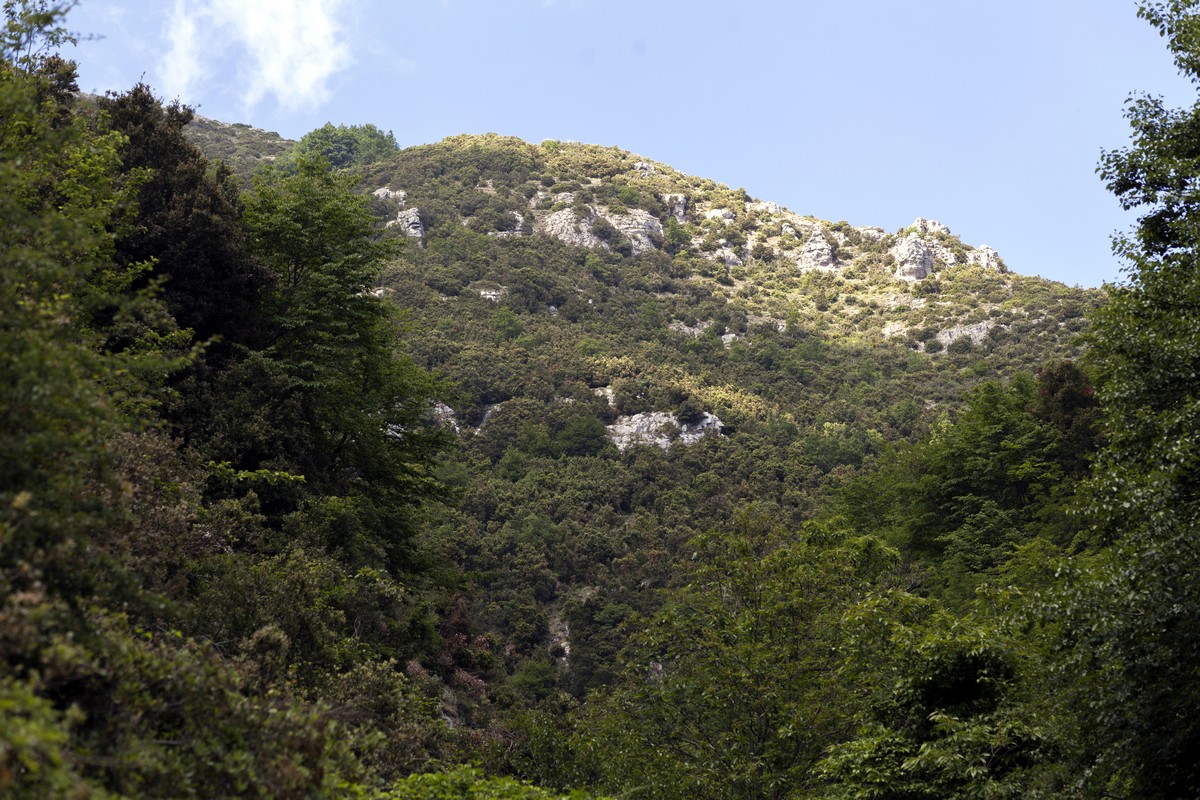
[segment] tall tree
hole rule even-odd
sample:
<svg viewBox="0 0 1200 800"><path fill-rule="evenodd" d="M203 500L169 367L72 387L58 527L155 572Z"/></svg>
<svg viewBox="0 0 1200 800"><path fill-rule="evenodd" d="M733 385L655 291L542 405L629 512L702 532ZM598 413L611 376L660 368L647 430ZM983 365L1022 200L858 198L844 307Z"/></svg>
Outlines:
<svg viewBox="0 0 1200 800"><path fill-rule="evenodd" d="M1114 251L1127 262L1128 283L1109 288L1109 304L1094 316L1093 354L1099 367L1105 445L1089 489L1103 539L1113 543L1101 566L1081 575L1047 611L1056 619L1068 612L1063 673L1076 683L1069 700L1083 715L1079 773L1097 793L1142 798L1179 798L1200 796L1200 684L1196 665L1200 663L1200 485L1200 127L1200 105L1169 110L1158 97L1137 96L1126 107L1134 138L1128 147L1104 153L1098 170L1124 208L1143 212L1133 233L1116 239ZM1164 38L1180 72L1194 84L1200 84L1200 15L1195 0L1143 3L1138 15L1154 26Z"/></svg>

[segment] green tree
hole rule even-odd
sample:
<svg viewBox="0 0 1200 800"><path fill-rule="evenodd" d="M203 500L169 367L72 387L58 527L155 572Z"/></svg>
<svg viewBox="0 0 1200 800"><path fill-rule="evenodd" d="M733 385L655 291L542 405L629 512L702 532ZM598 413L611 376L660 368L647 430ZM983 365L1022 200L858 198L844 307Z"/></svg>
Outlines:
<svg viewBox="0 0 1200 800"><path fill-rule="evenodd" d="M789 534L760 512L744 511L730 530L713 531L692 541L693 561L682 588L669 592L662 610L642 626L625 653L626 677L601 708L607 713L597 726L600 751L607 773L603 784L613 790L664 798L783 798L813 787L813 769L829 742L849 733L846 710L836 677L842 630L839 620L845 606L893 561L894 554L875 540L824 541Z"/></svg>
<svg viewBox="0 0 1200 800"><path fill-rule="evenodd" d="M1128 283L1109 287L1109 303L1093 316L1093 358L1098 367L1105 440L1088 490L1102 539L1114 543L1095 568L1078 570L1060 597L1046 605L1051 619L1067 618L1060 673L1073 689L1063 697L1081 715L1078 775L1093 793L1148 798L1180 798L1200 795L1200 687L1195 668L1200 661L1200 553L1195 544L1200 524L1200 380L1200 253L1195 232L1200 228L1200 171L1196 160L1200 131L1200 105L1169 110L1158 97L1138 96L1125 109L1133 134L1131 146L1104 153L1098 170L1124 208L1142 213L1132 234L1117 238L1113 251L1127 263ZM1200 12L1192 0L1142 3L1138 13L1162 34L1181 74L1195 85L1200 81Z"/></svg>
<svg viewBox="0 0 1200 800"><path fill-rule="evenodd" d="M327 124L306 134L299 141L294 150L295 156L302 157L320 156L325 158L334 169L363 167L391 156L399 150L394 135L389 131L385 133L372 124L346 126Z"/></svg>

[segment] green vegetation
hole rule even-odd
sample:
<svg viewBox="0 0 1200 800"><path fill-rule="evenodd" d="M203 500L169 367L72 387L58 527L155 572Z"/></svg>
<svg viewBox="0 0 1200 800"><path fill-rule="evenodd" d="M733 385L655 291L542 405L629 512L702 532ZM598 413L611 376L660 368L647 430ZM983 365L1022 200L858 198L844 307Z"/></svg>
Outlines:
<svg viewBox="0 0 1200 800"><path fill-rule="evenodd" d="M925 235L939 254L936 274L915 282L895 277L895 234L803 217L611 147L469 135L402 150L375 126L323 126L292 146L252 129L200 120L141 85L104 99L78 97L56 4L11 2L0 47L0 586L0 797L699 798L1196 797L1197 661L1195 495L1196 256L1191 147L1199 117L1144 97L1132 101L1133 145L1104 155L1100 173L1142 223L1117 249L1131 262L1130 284L1095 293L968 263L973 248L944 231ZM1200 78L1200 25L1190 3L1144 5L1188 76ZM414 208L425 233L417 240L389 223ZM802 257L823 239L836 263ZM616 435L641 423L641 442Z"/></svg>

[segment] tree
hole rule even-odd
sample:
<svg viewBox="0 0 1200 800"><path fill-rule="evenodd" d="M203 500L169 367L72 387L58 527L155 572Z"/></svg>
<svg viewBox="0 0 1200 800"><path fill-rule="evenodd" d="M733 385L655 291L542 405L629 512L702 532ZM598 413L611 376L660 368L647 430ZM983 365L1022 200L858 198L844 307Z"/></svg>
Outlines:
<svg viewBox="0 0 1200 800"><path fill-rule="evenodd" d="M762 513L745 509L730 530L713 531L691 542L695 552L685 585L669 593L661 611L644 624L625 653L625 679L604 703L597 737L607 771L606 786L649 797L728 798L783 798L813 787L813 768L830 742L849 733L847 715L836 676L842 631L839 619L849 600L871 583L896 555L873 539L823 541L820 535L802 537L787 533Z"/></svg>
<svg viewBox="0 0 1200 800"><path fill-rule="evenodd" d="M394 154L399 149L392 131L385 133L372 124L347 126L327 123L302 137L295 147L295 156L323 156L335 170L366 166Z"/></svg>
<svg viewBox="0 0 1200 800"><path fill-rule="evenodd" d="M209 401L224 409L204 432L206 455L241 470L278 469L304 478L303 488L293 482L259 490L267 511L278 518L306 506L306 514L333 515L341 524L321 524L323 547L342 549L352 562L362 559L375 566L381 557L390 567L401 564L411 527L406 511L436 492L427 464L445 436L425 421L432 405L434 381L399 350L402 324L393 305L371 292L390 246L376 237L365 197L351 192L352 179L330 170L323 158L299 158L295 172L275 170L260 174L245 207L251 252L273 272L271 291L263 300L269 331L263 347L250 353L210 388Z"/></svg>
<svg viewBox="0 0 1200 800"><path fill-rule="evenodd" d="M1127 262L1128 283L1109 287L1109 303L1093 316L1093 353L1104 414L1101 432L1105 440L1088 490L1102 540L1113 543L1096 567L1076 570L1061 594L1045 604L1051 620L1067 619L1059 671L1072 689L1064 698L1081 715L1078 775L1095 792L1147 798L1196 797L1200 792L1200 683L1195 676L1200 657L1200 553L1195 544L1200 528L1200 337L1200 185L1200 105L1168 110L1159 97L1133 97L1125 111L1133 132L1131 146L1104 153L1098 171L1124 208L1142 211L1133 233L1116 238L1113 251ZM1142 3L1138 14L1160 31L1182 75L1200 84L1200 13L1194 0Z"/></svg>

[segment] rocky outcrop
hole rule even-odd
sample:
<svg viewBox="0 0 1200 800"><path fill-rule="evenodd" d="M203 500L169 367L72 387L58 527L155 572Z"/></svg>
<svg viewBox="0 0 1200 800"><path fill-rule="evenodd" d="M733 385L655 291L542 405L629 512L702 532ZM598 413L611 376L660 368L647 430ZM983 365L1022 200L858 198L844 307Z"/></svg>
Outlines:
<svg viewBox="0 0 1200 800"><path fill-rule="evenodd" d="M836 268L837 262L832 245L822 232L816 231L810 237L803 247L797 252L796 261L798 268L803 271L818 270L830 270Z"/></svg>
<svg viewBox="0 0 1200 800"><path fill-rule="evenodd" d="M569 245L591 248L608 248L607 244L593 233L591 226L596 217L595 212L589 206L587 217L581 218L571 209L564 209L550 214L542 220L537 229L539 233L559 240Z"/></svg>
<svg viewBox="0 0 1200 800"><path fill-rule="evenodd" d="M699 337L707 329L715 323L711 320L705 321L698 321L696 325L690 326L681 321L673 321L668 326L669 329L680 333L684 333L694 337Z"/></svg>
<svg viewBox="0 0 1200 800"><path fill-rule="evenodd" d="M456 414L452 408L440 401L435 401L432 411L434 419L439 423L453 430L456 435L461 433L461 429Z"/></svg>
<svg viewBox="0 0 1200 800"><path fill-rule="evenodd" d="M732 210L722 208L717 209L711 209L704 212L704 218L708 220L714 219L718 219L728 223L734 221L736 216Z"/></svg>
<svg viewBox="0 0 1200 800"><path fill-rule="evenodd" d="M992 248L986 245L980 245L979 247L967 253L967 260L969 264L977 265L987 269L1003 272L1007 272L1007 267L997 252Z"/></svg>
<svg viewBox="0 0 1200 800"><path fill-rule="evenodd" d="M886 234L883 228L871 226L855 228L862 238L872 241L880 241Z"/></svg>
<svg viewBox="0 0 1200 800"><path fill-rule="evenodd" d="M707 413L696 423L683 424L672 414L665 412L645 412L634 415L619 417L615 422L607 427L608 433L615 446L622 451L637 445L657 446L665 450L675 441L688 445L696 443L709 435L719 435L723 425L715 415Z"/></svg>
<svg viewBox="0 0 1200 800"><path fill-rule="evenodd" d="M400 226L406 237L423 240L425 234L425 230L417 208L403 209L398 213L395 219L387 223L387 227Z"/></svg>
<svg viewBox="0 0 1200 800"><path fill-rule="evenodd" d="M664 194L660 197L671 215L680 223L684 222L687 209L687 199L685 195L681 194Z"/></svg>
<svg viewBox="0 0 1200 800"><path fill-rule="evenodd" d="M948 345L959 339L968 338L973 344L978 345L987 337L992 329L996 327L996 323L991 320L985 320L974 324L955 326L937 333L936 339L944 345Z"/></svg>
<svg viewBox="0 0 1200 800"><path fill-rule="evenodd" d="M663 239L663 226L658 219L646 211L639 209L630 209L623 214L615 215L607 214L603 217L630 240L632 255L636 256L661 246Z"/></svg>
<svg viewBox="0 0 1200 800"><path fill-rule="evenodd" d="M727 267L743 266L743 262L731 248L723 247L705 255L709 259L723 264Z"/></svg>
<svg viewBox="0 0 1200 800"><path fill-rule="evenodd" d="M661 246L663 239L663 227L657 218L642 209L630 209L621 214L599 213L588 205L586 217L579 217L573 209L564 209L550 214L544 218L535 230L539 233L559 240L569 245L591 248L609 249L609 245L595 234L592 226L602 218L630 241L632 255L636 256Z"/></svg>
<svg viewBox="0 0 1200 800"><path fill-rule="evenodd" d="M939 233L950 234L949 228L939 221L918 217L910 227L915 229L919 234L935 234Z"/></svg>
<svg viewBox="0 0 1200 800"><path fill-rule="evenodd" d="M634 164L634 170L646 175L652 174L656 172L656 168L650 163L642 161L639 161Z"/></svg>
<svg viewBox="0 0 1200 800"><path fill-rule="evenodd" d="M896 264L894 274L896 278L907 280L922 280L930 274L933 268L934 254L928 244L917 233L910 233L899 241L891 250L891 254L895 259Z"/></svg>
<svg viewBox="0 0 1200 800"><path fill-rule="evenodd" d="M394 190L386 186L378 189L372 192L373 196L385 200L394 201L403 205L407 197L407 192L403 190Z"/></svg>
<svg viewBox="0 0 1200 800"><path fill-rule="evenodd" d="M483 288L479 290L480 297L495 303L499 303L502 299L504 295L504 289L487 288Z"/></svg>
<svg viewBox="0 0 1200 800"><path fill-rule="evenodd" d="M746 212L760 212L770 215L777 215L783 213L783 208L777 203L770 201L753 201L745 203Z"/></svg>

